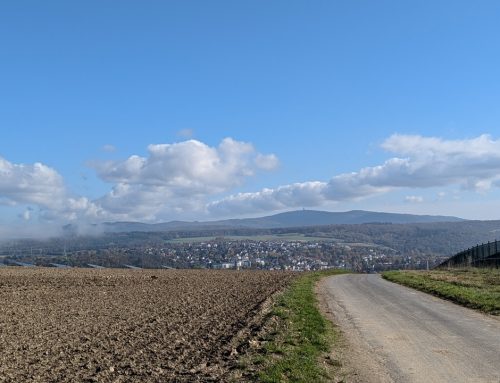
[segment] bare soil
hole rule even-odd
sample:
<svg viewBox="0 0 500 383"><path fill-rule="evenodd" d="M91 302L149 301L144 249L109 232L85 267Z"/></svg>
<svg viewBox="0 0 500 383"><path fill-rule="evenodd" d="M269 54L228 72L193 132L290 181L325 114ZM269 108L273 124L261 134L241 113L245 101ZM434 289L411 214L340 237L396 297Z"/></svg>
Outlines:
<svg viewBox="0 0 500 383"><path fill-rule="evenodd" d="M0 382L222 382L231 380L237 367L239 354L247 348L253 334L258 332L264 317L261 313L269 297L286 286L294 276L290 273L257 271L252 272L184 270L96 270L78 269L64 270L45 268L9 268L0 268Z"/></svg>

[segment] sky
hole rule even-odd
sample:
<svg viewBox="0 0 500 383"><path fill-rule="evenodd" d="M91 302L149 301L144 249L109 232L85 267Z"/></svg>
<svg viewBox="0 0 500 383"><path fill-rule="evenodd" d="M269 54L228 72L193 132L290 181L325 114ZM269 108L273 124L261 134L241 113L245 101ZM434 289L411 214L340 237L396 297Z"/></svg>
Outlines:
<svg viewBox="0 0 500 383"><path fill-rule="evenodd" d="M336 211L356 209L423 214L451 215L472 219L500 219L500 49L499 1L304 1L291 0L211 1L29 1L1 2L0 8L0 234L28 229L44 230L70 223L88 224L109 221L133 221L206 220L264 215L303 208Z"/></svg>

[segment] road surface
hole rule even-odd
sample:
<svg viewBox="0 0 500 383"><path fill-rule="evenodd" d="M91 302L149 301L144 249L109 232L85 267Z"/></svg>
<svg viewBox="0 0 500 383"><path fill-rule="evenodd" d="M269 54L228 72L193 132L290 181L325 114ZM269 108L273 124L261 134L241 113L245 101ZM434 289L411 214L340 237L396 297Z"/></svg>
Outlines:
<svg viewBox="0 0 500 383"><path fill-rule="evenodd" d="M376 274L362 275L349 274L325 278L317 288L324 309L341 328L345 335L346 353L343 357L358 376L351 381L364 382L489 382L500 383L500 319L465 308L421 292L386 281Z"/></svg>

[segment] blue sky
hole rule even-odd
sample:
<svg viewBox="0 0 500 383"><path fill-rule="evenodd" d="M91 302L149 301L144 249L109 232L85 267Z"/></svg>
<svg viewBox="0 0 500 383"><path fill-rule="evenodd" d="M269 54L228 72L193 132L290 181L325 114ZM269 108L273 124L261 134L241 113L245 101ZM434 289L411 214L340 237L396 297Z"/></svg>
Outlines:
<svg viewBox="0 0 500 383"><path fill-rule="evenodd" d="M464 1L142 1L19 1L0 4L0 175L0 223L5 226L68 221L204 219L265 214L304 207L331 210L365 209L432 214L444 214L483 219L499 219L500 131L500 54L498 50L500 3L493 1L468 2ZM382 173L365 177L360 170L368 168ZM394 171L393 159L409 160Z"/></svg>

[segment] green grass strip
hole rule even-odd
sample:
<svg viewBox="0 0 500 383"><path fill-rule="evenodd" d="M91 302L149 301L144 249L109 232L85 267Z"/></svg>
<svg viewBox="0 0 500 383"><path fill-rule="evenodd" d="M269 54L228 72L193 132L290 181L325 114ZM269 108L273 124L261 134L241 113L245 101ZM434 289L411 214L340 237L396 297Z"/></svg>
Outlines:
<svg viewBox="0 0 500 383"><path fill-rule="evenodd" d="M316 282L323 277L343 273L337 270L324 271L307 273L295 280L292 285L280 298L274 308L272 314L280 319L282 324L276 336L266 344L262 358L263 367L258 377L258 382L291 382L312 383L325 382L329 380L329 372L319 364L320 356L330 350L337 335L331 322L324 318L320 312L314 290Z"/></svg>
<svg viewBox="0 0 500 383"><path fill-rule="evenodd" d="M478 269L479 270L455 270L445 271L441 270L431 271L389 271L382 274L385 279L435 295L452 301L467 307L473 308L488 313L496 315L500 315L500 272L493 273L490 271ZM486 274L489 277L481 279L477 277ZM485 281L479 284L478 281Z"/></svg>

